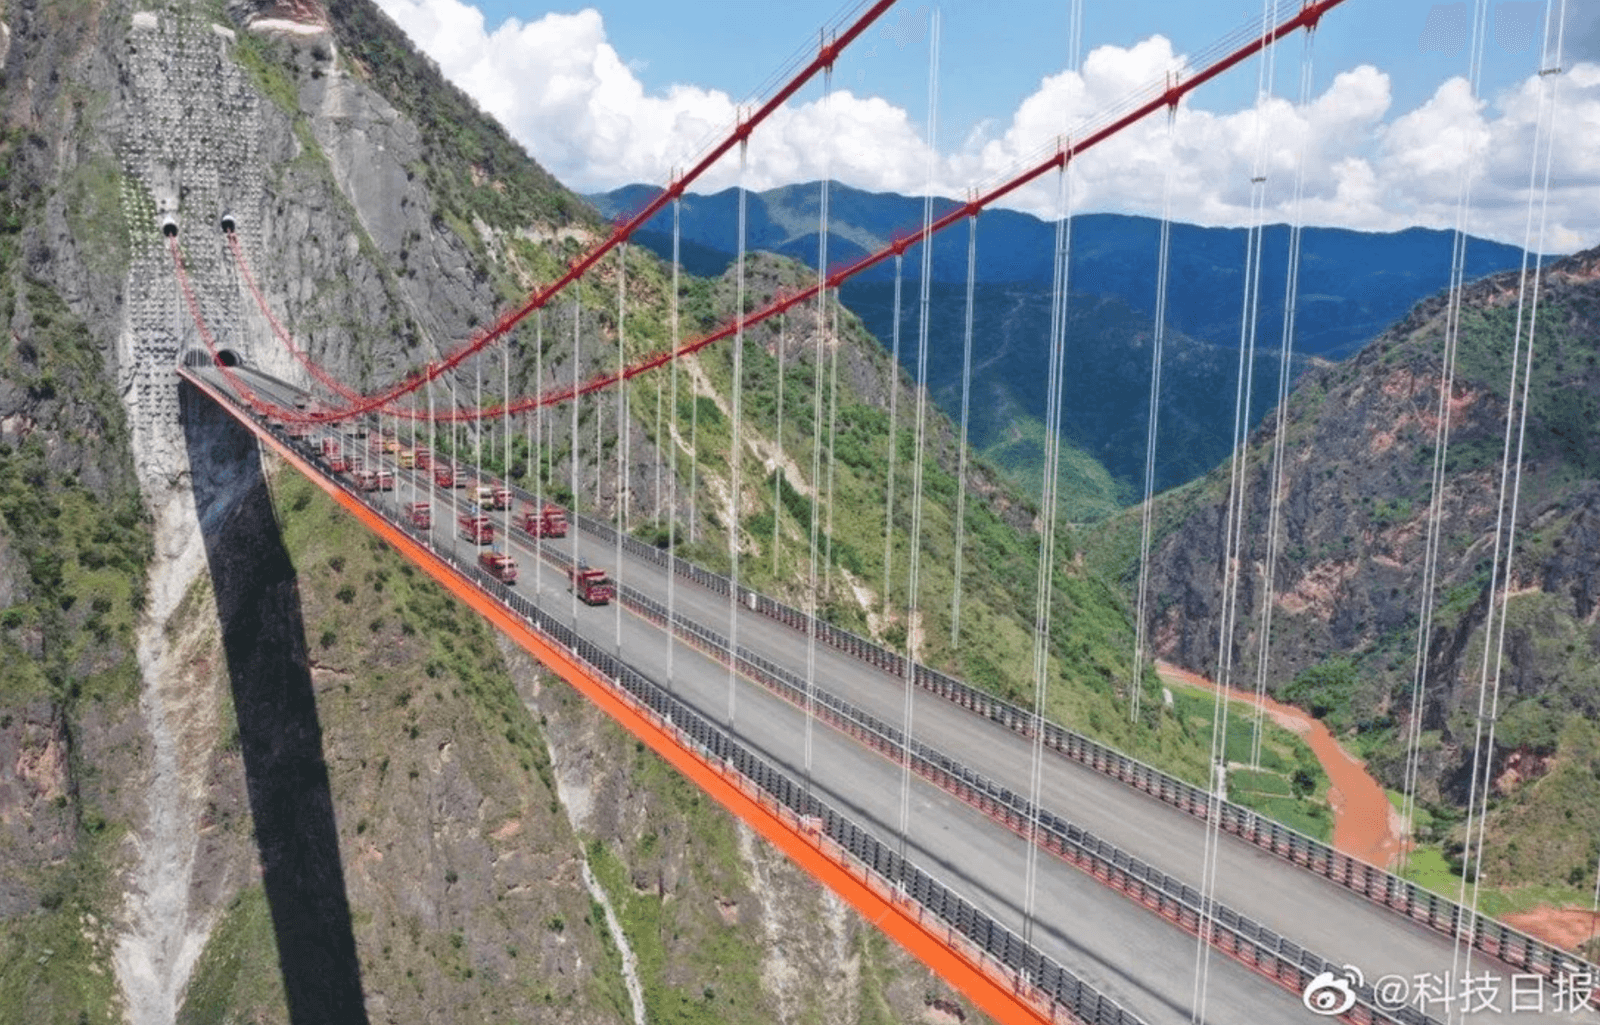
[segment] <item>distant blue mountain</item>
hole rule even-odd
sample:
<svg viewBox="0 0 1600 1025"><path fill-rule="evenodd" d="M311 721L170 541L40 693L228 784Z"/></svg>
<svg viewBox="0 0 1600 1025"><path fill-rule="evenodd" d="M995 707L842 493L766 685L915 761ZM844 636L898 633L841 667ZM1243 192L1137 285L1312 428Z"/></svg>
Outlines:
<svg viewBox="0 0 1600 1025"><path fill-rule="evenodd" d="M1150 340L1155 303L1159 222L1151 218L1089 213L1072 220L1068 378L1062 434L1108 469L1125 500L1142 493ZM1231 442L1247 231L1172 225L1167 354L1157 475L1157 488L1172 487L1205 472L1226 455ZM978 218L973 444L1023 479L1037 480L1023 422L1044 420L1044 386L1056 226L1031 215L996 209ZM1303 232L1294 371L1309 357L1340 359L1355 352L1424 298L1448 286L1452 233L1418 228L1389 234L1312 227ZM935 398L950 416L958 416L968 239L966 227L956 225L932 242L935 295L928 382ZM920 227L924 200L832 186L827 260L832 268L857 259ZM781 253L816 267L819 188L814 184L779 188L747 196L747 249ZM1276 390L1289 230L1280 224L1264 230L1256 377L1251 423L1267 413ZM738 191L683 199L680 248L686 268L697 275L721 275L731 264L736 244ZM855 277L841 289L841 299L887 347L893 326L892 261ZM921 247L911 247L905 257L901 363L914 370ZM1519 265L1521 250L1488 240L1468 239L1465 271L1469 280ZM657 193L653 187L631 186L588 199L615 220L642 209ZM671 208L648 221L636 241L671 257ZM935 217L957 207L952 200L936 200Z"/></svg>
<svg viewBox="0 0 1600 1025"><path fill-rule="evenodd" d="M1452 232L1417 228L1394 233L1369 233L1329 228L1307 228L1302 240L1296 349L1303 354L1342 359L1407 312L1416 301L1448 286ZM1170 327L1195 339L1231 346L1238 344L1246 230L1173 224L1168 310ZM1071 291L1119 298L1134 311L1154 315L1158 220L1107 213L1073 218ZM992 209L978 218L977 280L981 283L1051 283L1055 224L1020 212ZM921 226L923 199L831 186L828 262L835 265L854 260ZM750 194L747 205L747 248L784 254L816 266L819 187L811 183ZM698 274L721 274L736 251L737 189L685 197L681 212L682 238L698 247L684 263ZM1265 230L1258 338L1276 345L1280 332L1289 228L1277 224ZM958 225L934 239L932 269L936 282L966 282L967 231ZM1468 239L1466 273L1469 280L1518 265L1522 254L1516 247L1481 239ZM605 216L617 218L643 207L658 191L652 186L630 186L589 198ZM670 254L671 209L652 218L638 240L663 254ZM864 283L892 281L892 263L884 263L854 280ZM921 262L920 248L912 247L905 257L906 274L915 277ZM936 217L956 207L954 200L935 200Z"/></svg>

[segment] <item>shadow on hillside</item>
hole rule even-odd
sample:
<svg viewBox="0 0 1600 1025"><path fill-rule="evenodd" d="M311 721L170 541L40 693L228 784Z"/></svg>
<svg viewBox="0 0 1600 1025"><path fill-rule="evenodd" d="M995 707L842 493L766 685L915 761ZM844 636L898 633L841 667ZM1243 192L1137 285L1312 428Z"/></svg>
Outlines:
<svg viewBox="0 0 1600 1025"><path fill-rule="evenodd" d="M360 971L341 863L327 766L308 663L304 624L294 569L283 543L262 473L257 447L248 431L186 383L180 389L180 409L193 477L193 489L217 604L265 890L273 923L291 1023L366 1023Z"/></svg>

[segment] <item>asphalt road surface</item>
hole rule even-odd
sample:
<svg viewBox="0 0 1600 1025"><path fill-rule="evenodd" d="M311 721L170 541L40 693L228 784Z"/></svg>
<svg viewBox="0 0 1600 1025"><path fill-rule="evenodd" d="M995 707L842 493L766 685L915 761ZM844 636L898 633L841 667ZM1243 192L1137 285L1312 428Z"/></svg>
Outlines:
<svg viewBox="0 0 1600 1025"><path fill-rule="evenodd" d="M809 777L821 796L888 842L900 837L902 768L851 739L815 722L807 761L805 712L760 687L701 654L615 604L592 608L576 601L557 566L538 567L531 537L516 527L504 533L505 512L487 511L496 525L496 542L518 557L518 591L675 693L797 778ZM1197 940L1078 870L1043 852L1038 853L1032 942L1086 982L1153 1025L1188 1024L1196 984ZM1449 940L1226 833L1220 837L1214 891L1219 901L1335 963L1357 965L1369 981L1384 975L1460 980L1469 969ZM1026 845L1019 837L932 785L911 775L906 851L913 861L1020 934L1024 932ZM1040 804L1152 865L1197 887L1202 873L1205 824L1143 793L1046 751ZM1027 739L926 692L913 691L913 736L1018 793L1028 793L1032 753ZM1215 950L1209 954L1205 1022L1316 1022L1298 998ZM903 722L904 682L818 642L813 650L815 683L890 723ZM543 541L613 573L622 582L666 604L668 572L574 528L566 539ZM737 611L737 642L805 678L809 638L764 616L742 609ZM730 634L730 600L679 577L670 594L675 610L726 636ZM467 493L433 488L433 543L470 562L481 548L458 536L452 502L465 509ZM1511 1013L1512 972L1481 954L1472 955L1469 972L1476 978L1488 971L1498 987L1494 1007L1466 1017L1469 1022L1498 1021ZM405 501L430 500L429 474L402 471L386 456L397 477L396 491L369 493L369 500L397 518ZM1592 1012L1552 1013L1553 994L1545 988L1546 1013L1518 1012L1515 1021L1600 1021ZM343 438L345 452L374 466L377 458L364 442ZM1461 1020L1437 1001L1424 1008L1435 1019ZM293 397L266 380L260 383L287 404ZM220 389L227 385L215 371L203 371Z"/></svg>

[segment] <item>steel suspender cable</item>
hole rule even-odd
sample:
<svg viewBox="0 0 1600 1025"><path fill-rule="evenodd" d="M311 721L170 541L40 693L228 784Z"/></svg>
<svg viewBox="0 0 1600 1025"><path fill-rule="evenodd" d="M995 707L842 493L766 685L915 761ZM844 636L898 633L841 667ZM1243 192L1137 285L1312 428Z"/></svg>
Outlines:
<svg viewBox="0 0 1600 1025"><path fill-rule="evenodd" d="M668 520L668 548L674 571L667 574L667 603L669 620L674 620L675 614L677 545L678 495L679 482L678 461L680 432L678 404L679 359L675 357L670 366L672 428L672 499ZM675 351L679 340L679 290L680 256L679 203L675 201L673 207L673 243L671 276L670 327L672 341ZM674 663L675 631L670 628L665 631L667 646L666 675L668 690L674 689ZM693 520L693 497L691 484L691 525Z"/></svg>
<svg viewBox="0 0 1600 1025"><path fill-rule="evenodd" d="M697 540L698 437L698 393L691 382L690 396L691 416L689 448L690 457L689 498L689 541L692 546ZM674 349L673 368L678 366L680 343L680 309L679 278L681 266L681 201L675 200L673 206L673 290L671 312Z"/></svg>
<svg viewBox="0 0 1600 1025"><path fill-rule="evenodd" d="M571 606L574 628L576 630L578 595L578 571L581 566L579 537L581 533L578 522L578 499L580 488L579 455L579 405L580 397L575 395L572 402L571 423L571 489L569 534L572 539L571 565L568 576L568 589L572 595ZM581 280L573 290L574 325L572 359L573 379L575 384L580 378L581 318Z"/></svg>
<svg viewBox="0 0 1600 1025"><path fill-rule="evenodd" d="M429 525L429 544L436 547L435 532L435 522L439 510L434 491L434 467L438 464L435 455L438 449L437 438L437 430L434 418L434 385L436 378L430 374L425 385L428 410L428 437L430 453L429 467L426 477L428 491Z"/></svg>
<svg viewBox="0 0 1600 1025"><path fill-rule="evenodd" d="M958 448L958 501L956 509L956 527L951 618L951 648L959 647L965 527L966 481L968 462L968 442L970 407L970 382L974 325L977 214L969 218L968 260L963 341L961 409Z"/></svg>
<svg viewBox="0 0 1600 1025"><path fill-rule="evenodd" d="M452 547L460 531L459 524L460 514L457 482L461 473L461 453L454 421L452 421L450 479L447 486L450 499L450 522L446 525L447 537L452 538ZM450 396L450 404L452 411L459 405L455 389L454 372L444 380Z"/></svg>
<svg viewBox="0 0 1600 1025"><path fill-rule="evenodd" d="M660 378L655 379L656 390L655 430L653 435L656 447L655 460L655 477L652 502L653 507L652 528L659 529L663 506L662 497L662 483L663 467L666 453L662 445L663 407L664 392Z"/></svg>
<svg viewBox="0 0 1600 1025"><path fill-rule="evenodd" d="M1276 566L1281 542L1282 484L1286 443L1287 411L1297 314L1302 232L1305 161L1309 128L1307 123L1296 157L1296 173L1292 202L1279 356L1279 371L1269 491L1269 526L1267 534L1261 605L1261 621L1256 669L1255 700L1250 759L1251 769L1259 769L1262 739L1266 715L1266 688L1276 594ZM1298 110L1309 111L1312 85L1312 58L1316 31L1312 27L1303 38Z"/></svg>
<svg viewBox="0 0 1600 1025"><path fill-rule="evenodd" d="M442 361L438 370L429 369L428 378L446 372L503 335L534 310L544 306L569 285L576 282L614 248L649 222L668 202L676 201L687 187L737 145L744 150L752 130L780 108L818 72L831 67L838 56L892 6L895 0L874 0L869 7L853 6L850 13L862 12L815 55L748 114L741 109L738 121L732 131L720 137L689 170L678 176L670 187L654 198L595 247L571 263L556 282L529 295L520 307L498 316L491 326ZM420 387L423 382L407 380L335 412L341 415L366 413ZM1330 6L1344 0L1316 0ZM237 377L228 374L231 383L237 385Z"/></svg>
<svg viewBox="0 0 1600 1025"><path fill-rule="evenodd" d="M1465 254L1473 175L1471 161L1464 161L1458 192L1450 273L1449 295L1442 347L1439 387L1436 405L1430 501L1419 614L1402 803L1402 819L1408 835L1414 818L1420 759L1421 724L1426 698L1442 530L1445 471L1449 444L1461 305L1465 271ZM1469 52L1468 87L1474 99L1478 93L1487 8L1485 0L1477 0ZM1402 844L1402 867L1409 860L1409 845Z"/></svg>
<svg viewBox="0 0 1600 1025"><path fill-rule="evenodd" d="M1472 871L1463 873L1459 903L1476 910L1479 904L1496 731L1504 657L1506 626L1511 593L1526 434L1526 426L1542 276L1542 262L1535 256L1531 275L1528 267L1531 248L1544 251L1558 87L1564 41L1565 1L1555 22L1553 52L1551 42L1551 3L1546 6L1546 30L1539 71L1541 94L1530 165L1529 196L1510 369L1495 539L1480 675L1479 717L1474 749L1472 789L1476 791L1477 808L1469 795L1462 864L1472 861ZM1473 950L1469 932L1464 957L1463 975L1470 975ZM1543 178L1540 182L1539 151L1541 140L1545 145ZM1485 691L1488 695L1487 731L1483 711ZM1465 889L1471 876L1471 900L1468 904ZM1547 99L1550 116L1549 125L1544 120ZM1536 196L1539 210L1535 228Z"/></svg>
<svg viewBox="0 0 1600 1025"><path fill-rule="evenodd" d="M618 590L618 600L613 600L617 653L620 660L622 647L622 604L620 597L623 568L623 536L628 527L627 516L628 430L627 385L617 388L616 429L620 436L616 443L618 448L616 488L616 535L613 576ZM617 337L617 350L619 367L626 365L625 339L626 259L627 244L618 246Z"/></svg>
<svg viewBox="0 0 1600 1025"><path fill-rule="evenodd" d="M575 394L597 391L665 365L675 357L693 354L763 320L809 301L823 285L833 288L938 231L1013 193L1062 164L1064 154L1054 149L1036 163L986 183L978 195L909 238L899 239L830 273L823 284L781 297L734 323L670 351L661 351L642 358L619 373L603 372L573 388L544 395L520 398L511 405L514 413L538 404L559 404ZM1234 46L1242 34L1236 32L1205 52L1198 68L1181 82L1163 89L1159 83L1150 84L1101 115L1083 123L1075 137L1074 152L1080 155L1251 57L1268 42L1318 23L1322 16L1345 0L1305 0L1296 13L1275 26L1267 25L1245 44ZM577 260L558 281L531 298L523 307L499 318L491 328L446 358L433 375L446 372L507 331L535 309L543 306L681 191L684 179L678 180L596 250ZM421 386L421 378L409 379L352 405L313 416L294 410L284 410L250 393L226 367L221 372L251 405L294 422L346 417L391 404L396 398ZM472 409L451 414L453 419L472 420L498 415L499 410ZM835 52L864 29L864 21L857 21L830 52ZM716 152L730 150L738 139L729 139ZM742 130L746 136L753 125L753 117Z"/></svg>
<svg viewBox="0 0 1600 1025"><path fill-rule="evenodd" d="M512 558L511 527L513 502L510 489L512 470L512 442L508 409L510 392L509 379L509 363L510 341L508 337L502 344L502 418L503 454L500 486L505 489L502 547L507 559ZM496 501L500 502L500 496L497 492Z"/></svg>
<svg viewBox="0 0 1600 1025"><path fill-rule="evenodd" d="M739 570L742 447L742 372L745 312L744 307L746 268L747 190L746 186L747 146L741 144L738 190L737 255L735 293L735 315L736 319L731 386L732 434L729 456L730 480L730 506L727 525L730 563L729 662L727 705L727 721L730 726L735 722L736 706L738 631L738 611L740 600Z"/></svg>
<svg viewBox="0 0 1600 1025"><path fill-rule="evenodd" d="M778 331L776 347L777 363L777 392L776 427L774 439L774 476L773 499L772 571L774 581L778 578L780 570L780 547L782 502L781 497L784 469L783 421L786 317L776 317Z"/></svg>
<svg viewBox="0 0 1600 1025"><path fill-rule="evenodd" d="M535 499L533 514L536 528L533 532L535 600L542 601L542 577L545 497L543 492L544 474L544 411L542 407L530 411L529 474ZM539 310L535 320L536 349L535 356L535 376L541 389L544 383L543 360L543 310Z"/></svg>
<svg viewBox="0 0 1600 1025"><path fill-rule="evenodd" d="M928 109L928 185L924 201L924 228L922 244L922 274L920 296L916 409L916 439L913 484L913 509L909 556L907 614L908 646L903 693L900 812L899 821L900 852L903 858L907 852L910 812L911 743L913 735L915 665L919 654L917 639L921 528L922 524L924 451L926 442L927 365L931 276L931 235L927 230L933 219L934 186L937 164L936 138L940 33L940 15L937 7L930 14Z"/></svg>
<svg viewBox="0 0 1600 1025"><path fill-rule="evenodd" d="M838 405L837 373L839 352L841 341L838 326L839 304L837 300L831 307L831 327L829 339L829 409L828 456L826 494L826 521L824 527L824 536L826 540L826 551L823 563L825 577L822 591L831 602L833 592L831 579L833 563L834 507Z"/></svg>
<svg viewBox="0 0 1600 1025"><path fill-rule="evenodd" d="M1045 464L1043 470L1041 511L1042 515L1040 553L1036 576L1036 602L1033 647L1034 697L1030 760L1029 798L1032 810L1026 847L1023 919L1025 942L1032 942L1034 924L1042 792L1044 727L1048 705L1049 657L1054 573L1054 555L1059 504L1058 494L1067 321L1069 295L1073 201L1071 176L1073 155L1072 142L1064 135L1057 141L1063 157L1058 175L1056 239L1054 252L1045 431ZM1077 73L1081 59L1082 0L1074 0L1070 8L1068 58L1069 71Z"/></svg>
<svg viewBox="0 0 1600 1025"><path fill-rule="evenodd" d="M1053 562L1058 496L1061 413L1064 378L1066 320L1070 271L1072 202L1069 161L1062 167L1058 181L1058 214L1054 252L1050 334L1048 340L1047 407L1045 422L1045 458L1042 476L1040 549L1036 572L1036 602L1032 651L1034 692L1029 794L1034 813L1030 818L1025 856L1024 941L1032 943L1039 840L1038 815L1042 785L1042 743L1047 702L1054 567Z"/></svg>
<svg viewBox="0 0 1600 1025"><path fill-rule="evenodd" d="M901 373L901 346L903 255L897 252L894 256L894 273L891 359L889 393L888 468L886 489L883 612L886 628L891 615L892 576L892 556L895 536L894 505L897 476L898 435L897 412L898 386ZM909 624L906 634L909 640Z"/></svg>
<svg viewBox="0 0 1600 1025"><path fill-rule="evenodd" d="M808 591L810 605L807 635L806 690L806 715L804 745L805 785L811 787L813 720L818 624L822 611L819 589L819 568L818 563L821 477L820 466L822 416L821 391L821 371L825 340L824 323L828 291L825 286L830 220L830 175L825 173L819 185L818 281L815 342L812 369L813 380L811 490L810 519L807 525L809 566ZM825 119L831 125L831 67L825 71L824 91Z"/></svg>
<svg viewBox="0 0 1600 1025"><path fill-rule="evenodd" d="M1177 110L1175 106L1168 110L1167 137L1169 151L1164 174L1161 224L1159 234L1155 309L1152 336L1151 377L1147 427L1143 502L1141 506L1141 534L1135 620L1135 650L1130 698L1130 721L1137 722L1140 714L1144 682L1143 673L1147 652L1149 570L1156 458L1169 281L1171 228L1171 185L1177 161L1170 151L1175 147L1175 124Z"/></svg>
<svg viewBox="0 0 1600 1025"><path fill-rule="evenodd" d="M1269 22L1272 0L1265 0L1255 114L1256 142L1251 178L1252 210L1247 242L1234 427L1230 463L1230 489L1225 523L1221 607L1218 628L1218 663L1210 753L1211 778L1202 863L1201 900L1191 1021L1204 1021L1209 982L1210 945L1207 941L1219 854L1221 806L1226 797L1227 739L1233 664L1233 639L1240 585L1239 561L1246 513L1247 451L1259 294L1264 212L1265 107L1273 79L1272 62L1275 47L1265 36L1265 24Z"/></svg>

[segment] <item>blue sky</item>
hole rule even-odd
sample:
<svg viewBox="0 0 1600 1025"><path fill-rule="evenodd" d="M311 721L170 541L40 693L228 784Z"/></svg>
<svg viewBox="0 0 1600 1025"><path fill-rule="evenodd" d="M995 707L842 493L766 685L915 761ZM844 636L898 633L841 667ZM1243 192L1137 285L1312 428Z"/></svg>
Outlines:
<svg viewBox="0 0 1600 1025"><path fill-rule="evenodd" d="M586 5L601 12L612 44L652 91L687 81L741 96L760 85L780 62L848 8L833 0L693 0L604 0ZM1000 4L941 3L943 72L951 79L940 92L941 122L960 138L979 120L1006 116L1048 75L1066 66L1069 45L1067 0L1001 0ZM1373 63L1392 76L1395 105L1408 109L1424 101L1445 78L1466 73L1467 5L1385 0L1347 0L1321 25L1314 55L1318 86L1325 87L1336 71ZM1180 52L1196 53L1261 13L1261 3L1154 0L1085 3L1085 49L1107 43L1127 46L1158 32L1172 40ZM847 59L838 74L841 86L870 81L882 95L922 116L926 93L926 48L920 37L902 48L882 36L933 5L903 0ZM1485 49L1484 88L1491 92L1507 87L1532 69L1536 56L1531 32L1514 30L1532 13L1542 18L1543 3L1492 4L1491 14L1512 21ZM1201 103L1242 105L1253 97L1257 76L1253 68L1241 68L1208 89ZM527 21L564 8L502 0L485 0L477 5L492 26L512 17ZM1298 43L1280 59L1279 93L1297 88ZM1433 12L1434 7L1460 7L1456 15ZM1000 18L989 12L997 5L1006 12ZM1430 15L1438 27L1429 33Z"/></svg>
<svg viewBox="0 0 1600 1025"><path fill-rule="evenodd" d="M1315 40L1313 104L1300 111L1282 102L1268 114L1265 131L1252 110L1259 67L1246 63L1194 95L1171 139L1156 125L1142 127L1082 166L1076 193L1089 208L1155 213L1170 163L1175 216L1200 223L1240 223L1249 213L1248 185L1256 162L1269 169L1268 206L1281 218L1289 211L1293 167L1302 144L1309 148L1305 216L1311 222L1366 228L1448 226L1464 169L1474 174L1475 231L1521 242L1535 133L1549 96L1536 77L1545 4L1539 0L1491 0L1479 103L1465 89L1471 4L1348 0L1326 16ZM830 107L814 85L752 147L746 184L758 188L830 174L859 187L918 194L928 185L949 196L1011 167L1074 120L1104 108L1184 56L1198 53L1261 14L1260 0L1084 0L1083 72L1069 77L1068 0L1006 0L1000 5L961 0L942 4L937 137L927 147L928 4L902 0L839 61ZM485 0L379 0L453 79L503 121L536 158L576 189L594 192L634 181L661 182L732 117L733 105L767 82L785 60L813 48L820 28L848 12L837 0L677 0L671 4L604 0L580 8ZM1566 57L1548 249L1600 243L1600 63L1580 66L1583 57L1600 52L1600 0L1568 0ZM1302 48L1299 34L1279 47L1273 93L1296 98ZM1014 205L1048 215L1054 190L1019 195ZM713 190L741 180L731 163L704 184Z"/></svg>

